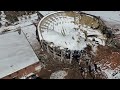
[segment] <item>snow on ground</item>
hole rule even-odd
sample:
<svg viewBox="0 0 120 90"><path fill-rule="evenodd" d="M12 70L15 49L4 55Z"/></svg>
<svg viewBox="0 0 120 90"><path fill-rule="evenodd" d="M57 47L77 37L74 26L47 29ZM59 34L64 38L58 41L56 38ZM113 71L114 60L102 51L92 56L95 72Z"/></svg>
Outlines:
<svg viewBox="0 0 120 90"><path fill-rule="evenodd" d="M30 16L30 18L27 16L22 17L18 17L19 21L14 23L13 25L9 26L7 26L7 27L3 25L4 26L0 28L0 31L2 31L6 29L11 30L15 30L19 28L19 27L22 28L33 24L33 22L37 20L38 17L37 14L34 14ZM27 19L24 18L27 17Z"/></svg>
<svg viewBox="0 0 120 90"><path fill-rule="evenodd" d="M107 69L103 68L102 67L102 72L104 72L107 76L108 79L120 79L120 70L116 68L117 69L112 70L111 68L105 68Z"/></svg>
<svg viewBox="0 0 120 90"><path fill-rule="evenodd" d="M51 74L50 79L66 79L64 77L68 74L66 73L68 72L60 70L58 71L57 71Z"/></svg>
<svg viewBox="0 0 120 90"><path fill-rule="evenodd" d="M36 22L38 18L37 14L33 14L28 16L26 15L25 15L22 17L18 17L19 21L14 23L13 25L7 26L7 27L3 25L0 29L0 33L1 32L5 30L16 31L18 29L20 29L26 34L27 38L32 45L33 45L37 42L38 42L36 39L36 35L35 31L36 33L36 28L33 24L33 22Z"/></svg>
<svg viewBox="0 0 120 90"><path fill-rule="evenodd" d="M23 33L21 32L20 36L18 33L19 32L11 32L13 33L9 33L2 35L0 35L0 42L3 42L1 43L0 44L0 52L1 50L0 55L0 78L1 78L12 73L24 68L39 61L30 45L26 39Z"/></svg>
<svg viewBox="0 0 120 90"><path fill-rule="evenodd" d="M106 61L108 62L102 64L102 62L100 63L101 62L97 62L99 68L100 66L102 73L102 74L106 76L108 80L109 79L120 79L120 65L119 64L114 68L113 68L110 66L115 64L113 62L116 62L114 61L115 59L112 60L112 62L110 59L107 60L110 60L110 61ZM102 60L104 60L103 58Z"/></svg>
<svg viewBox="0 0 120 90"><path fill-rule="evenodd" d="M0 16L1 20L0 22L2 25L6 25L4 24L8 21L5 19L6 16L2 10L1 12L2 14Z"/></svg>

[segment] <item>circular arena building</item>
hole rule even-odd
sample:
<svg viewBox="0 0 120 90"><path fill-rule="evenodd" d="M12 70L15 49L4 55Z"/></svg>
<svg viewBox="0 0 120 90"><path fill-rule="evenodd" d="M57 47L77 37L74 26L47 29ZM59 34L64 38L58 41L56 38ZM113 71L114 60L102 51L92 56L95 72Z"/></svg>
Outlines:
<svg viewBox="0 0 120 90"><path fill-rule="evenodd" d="M81 56L90 51L94 53L96 52L98 44L99 45L103 45L103 47L106 43L107 38L104 32L106 28L106 27L102 20L98 17L81 12L67 11L58 11L60 12L53 13L46 16L41 19L38 25L38 33L41 44L43 49L54 56L54 58L58 58L61 60L67 60L71 62L73 59L77 59L79 60Z"/></svg>

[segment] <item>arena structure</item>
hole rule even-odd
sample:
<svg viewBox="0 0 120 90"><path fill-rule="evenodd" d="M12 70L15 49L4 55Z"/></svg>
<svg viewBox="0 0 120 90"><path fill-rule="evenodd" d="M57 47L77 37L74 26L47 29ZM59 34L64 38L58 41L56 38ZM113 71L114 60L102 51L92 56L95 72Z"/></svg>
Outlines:
<svg viewBox="0 0 120 90"><path fill-rule="evenodd" d="M80 59L81 55L85 54L85 53L87 49L85 48L89 48L89 50L91 53L95 53L98 45L102 45L105 46L107 39L107 35L105 34L106 26L102 20L98 17L81 12L67 11L61 11L57 12L50 14L47 15L41 19L38 25L38 33L41 44L43 49L47 51L48 53L52 54L54 58L60 58L60 60L67 60L71 62L74 58L79 59Z"/></svg>

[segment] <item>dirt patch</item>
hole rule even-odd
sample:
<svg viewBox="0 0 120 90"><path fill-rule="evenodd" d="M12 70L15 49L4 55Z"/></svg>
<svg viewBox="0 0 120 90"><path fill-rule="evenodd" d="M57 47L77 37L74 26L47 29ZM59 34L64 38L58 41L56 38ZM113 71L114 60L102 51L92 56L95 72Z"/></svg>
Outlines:
<svg viewBox="0 0 120 90"><path fill-rule="evenodd" d="M12 23L16 22L17 20L18 22L18 18L17 17L25 15L30 15L35 13L35 11L4 11L4 12L6 16L5 18Z"/></svg>
<svg viewBox="0 0 120 90"><path fill-rule="evenodd" d="M80 22L82 25L86 25L91 27L94 28L98 28L99 27L99 23L98 20L90 16L82 15L81 14L81 18Z"/></svg>
<svg viewBox="0 0 120 90"><path fill-rule="evenodd" d="M67 16L74 17L78 16L80 15L72 11L66 11L65 15Z"/></svg>
<svg viewBox="0 0 120 90"><path fill-rule="evenodd" d="M94 60L97 64L98 62L104 66L105 66L106 68L109 63L110 68L114 69L120 65L120 50L116 49L117 48L113 48L106 46L99 46L98 48L97 55L94 59Z"/></svg>
<svg viewBox="0 0 120 90"><path fill-rule="evenodd" d="M96 29L96 28L99 29L104 29L102 28L106 25L100 20L101 19L94 16L85 14L86 13L83 13L79 12L81 13L76 13L72 11L71 11L64 13L68 16L73 17L77 18L75 17L79 18L79 24L90 26L91 28Z"/></svg>
<svg viewBox="0 0 120 90"><path fill-rule="evenodd" d="M68 72L68 75L64 77L66 78L64 79L83 79L83 77L81 75L80 71L75 69L70 69L66 72Z"/></svg>
<svg viewBox="0 0 120 90"><path fill-rule="evenodd" d="M39 74L39 76L43 79L50 79L51 74L57 71L62 70L66 71L68 73L66 77L65 75L65 79L95 79L93 78L98 79L102 79L103 77L102 78L100 74L96 74L96 78L94 75L94 72L91 76L88 71L86 77L83 76L80 71L79 64L76 62L72 62L72 64L67 63L59 61L58 59L53 59L53 56L52 56L46 52L44 51L40 51L40 56L41 60L39 61L43 62L44 66L45 65L41 70Z"/></svg>
<svg viewBox="0 0 120 90"><path fill-rule="evenodd" d="M6 11L4 12L6 16L5 19L6 19L10 22L13 23L17 21L18 21L17 14L15 11Z"/></svg>

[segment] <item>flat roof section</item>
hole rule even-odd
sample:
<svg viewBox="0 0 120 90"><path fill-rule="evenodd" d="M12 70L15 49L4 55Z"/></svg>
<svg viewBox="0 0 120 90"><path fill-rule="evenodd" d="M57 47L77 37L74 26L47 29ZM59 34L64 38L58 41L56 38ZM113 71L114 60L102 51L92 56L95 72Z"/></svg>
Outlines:
<svg viewBox="0 0 120 90"><path fill-rule="evenodd" d="M0 35L0 78L2 78L13 73L22 69L26 67L39 61L39 60L33 50L26 38L23 33L22 31L20 35L18 32L12 32L10 33Z"/></svg>

